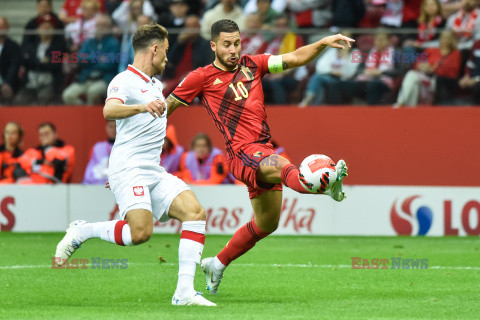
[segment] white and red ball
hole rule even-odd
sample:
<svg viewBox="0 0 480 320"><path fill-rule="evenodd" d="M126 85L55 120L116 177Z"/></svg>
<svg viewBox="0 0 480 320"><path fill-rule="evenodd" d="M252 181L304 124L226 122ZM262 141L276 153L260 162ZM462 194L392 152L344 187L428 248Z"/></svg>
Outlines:
<svg viewBox="0 0 480 320"><path fill-rule="evenodd" d="M320 154L313 154L304 159L299 167L300 175L300 181L303 187L308 191L312 193L323 193L332 186L332 185L336 180L337 174L334 161L329 158L328 156Z"/></svg>

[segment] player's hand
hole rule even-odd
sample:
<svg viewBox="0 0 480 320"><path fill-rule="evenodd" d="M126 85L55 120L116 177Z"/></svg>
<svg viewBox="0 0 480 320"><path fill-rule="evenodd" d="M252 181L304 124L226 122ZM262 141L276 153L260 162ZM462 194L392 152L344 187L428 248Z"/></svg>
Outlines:
<svg viewBox="0 0 480 320"><path fill-rule="evenodd" d="M153 101L152 101L146 105L144 105L144 112L149 112L155 119L158 115L158 117L162 117L166 107L164 102L158 99Z"/></svg>
<svg viewBox="0 0 480 320"><path fill-rule="evenodd" d="M110 189L110 185L108 181L105 183L105 188L108 189Z"/></svg>
<svg viewBox="0 0 480 320"><path fill-rule="evenodd" d="M350 49L351 47L351 43L355 42L355 40L345 36L341 34L336 34L338 35L329 36L322 39L324 45L334 48L345 49L345 46L340 43L346 43Z"/></svg>

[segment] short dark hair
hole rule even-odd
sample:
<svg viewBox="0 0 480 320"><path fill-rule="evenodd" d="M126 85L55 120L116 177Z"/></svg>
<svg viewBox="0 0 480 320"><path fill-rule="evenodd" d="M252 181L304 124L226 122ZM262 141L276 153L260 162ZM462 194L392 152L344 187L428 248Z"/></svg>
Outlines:
<svg viewBox="0 0 480 320"><path fill-rule="evenodd" d="M151 46L153 42L158 40L163 42L168 36L168 31L162 26L154 22L144 25L139 27L133 36L132 42L134 53L145 49Z"/></svg>
<svg viewBox="0 0 480 320"><path fill-rule="evenodd" d="M44 127L49 127L54 131L52 132L56 132L56 127L50 122L43 122L45 123L41 123L38 127L37 130L38 130Z"/></svg>
<svg viewBox="0 0 480 320"><path fill-rule="evenodd" d="M52 5L52 0L37 0L37 4L38 3L42 1L45 1L49 2L50 5Z"/></svg>
<svg viewBox="0 0 480 320"><path fill-rule="evenodd" d="M211 37L212 41L216 41L219 36L221 32L231 33L236 31L240 32L240 30L238 26L234 21L226 19L222 19L215 22L211 27Z"/></svg>

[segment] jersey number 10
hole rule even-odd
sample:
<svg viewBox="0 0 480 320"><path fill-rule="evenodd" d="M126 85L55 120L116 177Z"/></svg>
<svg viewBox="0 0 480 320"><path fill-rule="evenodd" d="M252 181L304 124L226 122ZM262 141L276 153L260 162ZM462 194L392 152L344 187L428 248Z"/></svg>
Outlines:
<svg viewBox="0 0 480 320"><path fill-rule="evenodd" d="M246 88L243 83L243 82L239 81L241 82L237 82L236 86L238 90L238 92L235 88L235 85L232 83L230 83L229 88L231 88L233 91L235 95L235 101L241 100L243 95L243 98L248 98L249 94L248 90ZM239 91L240 93L240 94L238 93ZM240 95L241 93L241 97Z"/></svg>

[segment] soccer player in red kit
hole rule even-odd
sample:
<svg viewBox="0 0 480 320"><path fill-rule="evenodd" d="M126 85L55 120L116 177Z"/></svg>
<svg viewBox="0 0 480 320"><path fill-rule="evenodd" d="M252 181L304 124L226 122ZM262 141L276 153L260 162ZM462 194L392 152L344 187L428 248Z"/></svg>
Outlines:
<svg viewBox="0 0 480 320"><path fill-rule="evenodd" d="M234 260L252 248L257 242L277 229L280 216L282 200L282 183L299 193L310 193L302 185L300 181L299 169L284 158L276 154L270 142L270 131L267 123L261 79L269 72L274 73L305 65L315 59L326 47L345 48L339 42L344 42L349 46L354 40L340 34L324 38L317 42L300 48L292 52L279 56L268 55L240 56L241 45L239 28L236 23L230 20L220 20L211 25L211 47L216 56L215 61L208 66L196 69L187 76L167 99L168 116L180 105L189 105L195 97L199 98L225 139L228 158L228 167L234 177L247 185L254 212L254 219L238 229L225 247L216 257L203 259L202 268L206 275L207 289L211 294L216 294L224 269ZM345 196L342 185L347 169L344 161L340 160L336 166L338 179L333 182L330 189L323 191L337 201L342 201Z"/></svg>

